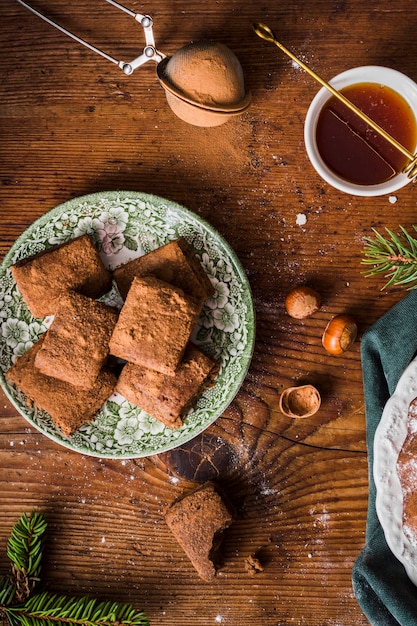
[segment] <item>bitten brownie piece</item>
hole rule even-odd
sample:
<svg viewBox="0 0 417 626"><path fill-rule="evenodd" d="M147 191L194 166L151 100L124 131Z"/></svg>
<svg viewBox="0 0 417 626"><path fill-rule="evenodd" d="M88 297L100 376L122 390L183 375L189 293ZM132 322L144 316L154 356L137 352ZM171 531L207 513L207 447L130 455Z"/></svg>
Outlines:
<svg viewBox="0 0 417 626"><path fill-rule="evenodd" d="M112 275L105 267L97 251L88 235L84 235L57 246L50 248L36 255L20 260L11 267L11 271L24 300L35 319L55 314L57 301L62 292L73 290L96 299L111 289Z"/></svg>
<svg viewBox="0 0 417 626"><path fill-rule="evenodd" d="M219 553L224 530L233 523L233 513L224 501L213 483L208 482L189 493L181 497L172 504L165 515L166 523L183 549L201 578L209 583L216 575Z"/></svg>
<svg viewBox="0 0 417 626"><path fill-rule="evenodd" d="M46 334L41 348L38 352L35 361L35 366L44 374L87 389L93 386L104 364L109 352L108 343L117 321L118 311L102 303L75 292L63 293L59 299L54 319Z"/></svg>
<svg viewBox="0 0 417 626"><path fill-rule="evenodd" d="M186 293L202 303L214 293L214 289L198 258L191 247L185 239L181 237L162 246L115 269L113 275L121 295L125 299L135 276L139 277L150 275L182 289Z"/></svg>
<svg viewBox="0 0 417 626"><path fill-rule="evenodd" d="M150 276L141 278L135 277L119 316L118 320L110 341L110 354L136 364L151 368L166 374L173 375L176 371L199 315L200 308L194 300L185 295L183 291L156 278Z"/></svg>
<svg viewBox="0 0 417 626"><path fill-rule="evenodd" d="M125 365L119 377L116 390L129 401L138 406L170 428L179 428L183 423L182 418L188 411L201 393L208 387L212 385L219 368L217 364L194 345L190 343L187 348L174 376L164 374L148 368L129 363Z"/></svg>
<svg viewBox="0 0 417 626"><path fill-rule="evenodd" d="M7 378L19 388L28 397L28 403L35 403L37 407L43 409L49 413L54 423L62 432L64 436L69 436L85 423L92 421L107 398L113 393L116 383L116 377L106 370L102 370L93 387L89 390L85 390L54 378L42 374L35 366L35 358L42 346L43 336L39 341L30 348L25 354L18 358L6 374Z"/></svg>

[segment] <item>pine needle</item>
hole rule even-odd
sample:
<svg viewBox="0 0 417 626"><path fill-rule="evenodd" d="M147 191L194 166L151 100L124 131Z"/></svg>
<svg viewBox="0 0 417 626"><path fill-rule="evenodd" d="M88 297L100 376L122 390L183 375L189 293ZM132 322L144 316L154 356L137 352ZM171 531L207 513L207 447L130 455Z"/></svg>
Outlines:
<svg viewBox="0 0 417 626"><path fill-rule="evenodd" d="M11 579L11 577L3 576L0 579L0 606L4 605L8 605L12 603L15 595L16 590L16 586Z"/></svg>

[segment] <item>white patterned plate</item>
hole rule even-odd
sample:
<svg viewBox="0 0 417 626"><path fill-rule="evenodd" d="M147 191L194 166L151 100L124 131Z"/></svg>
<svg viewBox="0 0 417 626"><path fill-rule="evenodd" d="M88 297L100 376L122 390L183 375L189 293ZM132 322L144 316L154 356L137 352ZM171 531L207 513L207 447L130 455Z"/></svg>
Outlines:
<svg viewBox="0 0 417 626"><path fill-rule="evenodd" d="M385 407L374 437L374 466L373 471L376 488L376 509L388 546L396 557L403 565L411 581L417 586L417 544L416 539L408 535L402 521L403 505L403 498L401 485L397 470L397 460L407 434L407 422L409 403L417 397L417 359L414 359L402 374L394 393L388 401Z"/></svg>
<svg viewBox="0 0 417 626"><path fill-rule="evenodd" d="M249 284L238 259L219 233L201 218L180 205L156 196L135 192L111 192L87 195L61 204L34 222L14 244L4 259L0 271L0 381L8 397L20 413L37 429L58 443L83 454L112 458L134 458L156 454L184 444L204 430L220 416L235 396L247 372L253 351L255 331L255 317ZM5 379L5 374L16 358L27 350L47 328L50 320L32 318L12 277L10 266L18 260L85 233L92 237L106 266L111 269L181 236L189 242L215 287L215 295L207 301L192 339L220 364L220 372L213 387L203 393L185 419L182 428L172 430L128 402L118 394L113 394L103 406L93 423L85 425L69 438L63 437L46 412L27 405L25 396ZM120 306L121 300L115 287L102 300L107 303Z"/></svg>

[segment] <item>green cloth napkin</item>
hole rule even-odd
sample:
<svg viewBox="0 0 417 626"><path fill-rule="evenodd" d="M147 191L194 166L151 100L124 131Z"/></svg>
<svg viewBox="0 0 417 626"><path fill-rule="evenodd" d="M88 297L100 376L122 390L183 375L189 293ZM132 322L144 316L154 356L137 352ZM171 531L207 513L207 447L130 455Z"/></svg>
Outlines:
<svg viewBox="0 0 417 626"><path fill-rule="evenodd" d="M373 476L374 436L386 402L393 393L402 374L417 352L417 290L410 292L397 304L367 330L364 334L361 345L362 368L365 400L368 456L369 486L369 496L365 547L358 557L353 569L352 579L355 596L364 613L373 626L417 626L417 588L409 579L402 565L391 552L385 540L383 531L378 519L375 506L376 490Z"/></svg>

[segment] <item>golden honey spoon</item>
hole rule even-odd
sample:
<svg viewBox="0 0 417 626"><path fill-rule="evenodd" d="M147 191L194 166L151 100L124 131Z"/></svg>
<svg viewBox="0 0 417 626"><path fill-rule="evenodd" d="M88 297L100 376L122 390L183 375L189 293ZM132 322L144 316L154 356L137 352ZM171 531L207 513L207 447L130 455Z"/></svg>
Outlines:
<svg viewBox="0 0 417 626"><path fill-rule="evenodd" d="M311 76L347 107L365 122L369 126L406 157L409 161L401 171L414 181L417 176L417 155L412 153L370 118L362 111L329 83L322 78L281 43L277 39L270 27L262 23L254 23L252 27L258 36L266 41L274 44L279 48Z"/></svg>

